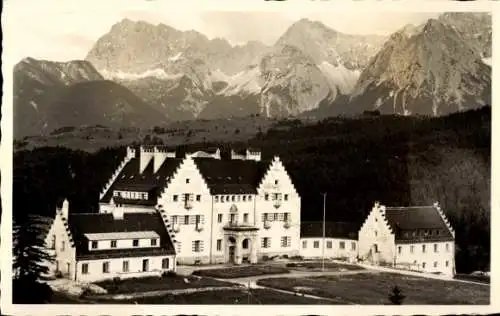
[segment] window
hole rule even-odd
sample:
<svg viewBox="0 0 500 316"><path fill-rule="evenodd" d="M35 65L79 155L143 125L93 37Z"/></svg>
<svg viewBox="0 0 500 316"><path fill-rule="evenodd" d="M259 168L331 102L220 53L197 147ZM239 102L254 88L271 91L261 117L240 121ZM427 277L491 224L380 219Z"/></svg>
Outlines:
<svg viewBox="0 0 500 316"><path fill-rule="evenodd" d="M449 261L446 261L445 264L446 267L450 266L449 265Z"/></svg>
<svg viewBox="0 0 500 316"><path fill-rule="evenodd" d="M284 194L284 200L287 201L288 201L288 194Z"/></svg>
<svg viewBox="0 0 500 316"><path fill-rule="evenodd" d="M196 201L199 201L197 202L201 201L201 195L196 195Z"/></svg>
<svg viewBox="0 0 500 316"><path fill-rule="evenodd" d="M374 233L377 238L378 234L378 233L375 229Z"/></svg>
<svg viewBox="0 0 500 316"><path fill-rule="evenodd" d="M281 247L290 247L291 243L291 237L287 236L283 236L282 238L281 236Z"/></svg>
<svg viewBox="0 0 500 316"><path fill-rule="evenodd" d="M345 249L345 242L343 241L342 240L339 244L340 249Z"/></svg>
<svg viewBox="0 0 500 316"><path fill-rule="evenodd" d="M216 195L214 199L216 203L217 202L219 201L219 197L217 196Z"/></svg>
<svg viewBox="0 0 500 316"><path fill-rule="evenodd" d="M201 216L200 215L196 215L195 218L195 222L197 225L201 223Z"/></svg>
<svg viewBox="0 0 500 316"><path fill-rule="evenodd" d="M117 246L117 241L115 240L111 240L110 245L111 248L116 248Z"/></svg>
<svg viewBox="0 0 500 316"><path fill-rule="evenodd" d="M248 201L252 201L252 196L248 196Z"/></svg>
<svg viewBox="0 0 500 316"><path fill-rule="evenodd" d="M290 218L289 213L284 213L284 220L285 222L289 221Z"/></svg>
<svg viewBox="0 0 500 316"><path fill-rule="evenodd" d="M218 239L216 243L216 247L217 251L221 251L222 249L222 239Z"/></svg>
<svg viewBox="0 0 500 316"><path fill-rule="evenodd" d="M307 248L307 241L304 240L302 243L302 248L305 248L303 249Z"/></svg>
<svg viewBox="0 0 500 316"><path fill-rule="evenodd" d="M326 247L330 249L331 247L332 249L332 241L327 241L326 246Z"/></svg>
<svg viewBox="0 0 500 316"><path fill-rule="evenodd" d="M263 237L261 240L261 247L264 248L270 248L271 242L270 238L268 237Z"/></svg>
<svg viewBox="0 0 500 316"><path fill-rule="evenodd" d="M402 246L398 246L398 254L401 254L402 252Z"/></svg>
<svg viewBox="0 0 500 316"><path fill-rule="evenodd" d="M229 202L230 201L230 197L228 194L226 197L226 201Z"/></svg>
<svg viewBox="0 0 500 316"><path fill-rule="evenodd" d="M87 263L83 263L82 266L82 274L88 274L88 265Z"/></svg>
<svg viewBox="0 0 500 316"><path fill-rule="evenodd" d="M134 239L133 242L133 247L138 247L139 245L139 240L138 239Z"/></svg>
<svg viewBox="0 0 500 316"><path fill-rule="evenodd" d="M438 251L438 244L434 244L434 252L437 253Z"/></svg>
<svg viewBox="0 0 500 316"><path fill-rule="evenodd" d="M315 248L319 248L319 241L314 241L313 244L314 249Z"/></svg>
<svg viewBox="0 0 500 316"><path fill-rule="evenodd" d="M248 239L244 239L242 243L242 248L244 249L248 249L249 247L249 241Z"/></svg>
<svg viewBox="0 0 500 316"><path fill-rule="evenodd" d="M201 252L201 241L199 240L195 240L197 241L193 241L192 247L192 251L195 252Z"/></svg>
<svg viewBox="0 0 500 316"><path fill-rule="evenodd" d="M351 248L353 251L356 250L356 243L355 242L351 242Z"/></svg>
<svg viewBox="0 0 500 316"><path fill-rule="evenodd" d="M236 222L236 214L230 214L230 222L231 224L235 224Z"/></svg>
<svg viewBox="0 0 500 316"><path fill-rule="evenodd" d="M426 265L425 261L424 263L423 261L422 266L425 270Z"/></svg>
<svg viewBox="0 0 500 316"><path fill-rule="evenodd" d="M246 196L245 194L242 198L242 201L246 201Z"/></svg>
<svg viewBox="0 0 500 316"><path fill-rule="evenodd" d="M96 241L92 241L91 246L92 249L97 249L98 247L98 242Z"/></svg>
<svg viewBox="0 0 500 316"><path fill-rule="evenodd" d="M223 214L218 214L217 220L219 224L220 223L221 223L223 218Z"/></svg>
<svg viewBox="0 0 500 316"><path fill-rule="evenodd" d="M274 213L274 221L279 221L279 213Z"/></svg>
<svg viewBox="0 0 500 316"><path fill-rule="evenodd" d="M143 259L142 264L142 271L144 272L149 271L149 260L147 259Z"/></svg>
<svg viewBox="0 0 500 316"><path fill-rule="evenodd" d="M51 247L49 248L54 249L56 248L56 236L54 235L52 235Z"/></svg>
<svg viewBox="0 0 500 316"><path fill-rule="evenodd" d="M412 244L410 247L410 253L413 253L414 251L414 247Z"/></svg>
<svg viewBox="0 0 500 316"><path fill-rule="evenodd" d="M278 180L275 180L275 185L278 185Z"/></svg>
<svg viewBox="0 0 500 316"><path fill-rule="evenodd" d="M178 201L178 195L173 195L173 201L176 202Z"/></svg>
<svg viewBox="0 0 500 316"><path fill-rule="evenodd" d="M186 184L189 184L190 183L190 179L188 178L186 178Z"/></svg>
<svg viewBox="0 0 500 316"><path fill-rule="evenodd" d="M185 215L184 218L184 224L187 225L189 224L189 215Z"/></svg>
<svg viewBox="0 0 500 316"><path fill-rule="evenodd" d="M102 272L105 273L109 273L109 262L104 262L102 266Z"/></svg>
<svg viewBox="0 0 500 316"><path fill-rule="evenodd" d="M434 263L434 268L437 268L438 264L438 263L436 260Z"/></svg>
<svg viewBox="0 0 500 316"><path fill-rule="evenodd" d="M61 243L61 251L65 251L65 243L63 240ZM97 241L96 244L97 245ZM95 247L97 248L97 246Z"/></svg>
<svg viewBox="0 0 500 316"><path fill-rule="evenodd" d="M266 193L265 196L265 200L268 201L269 199L269 194Z"/></svg>
<svg viewBox="0 0 500 316"><path fill-rule="evenodd" d="M376 244L372 245L374 246L374 252L376 253L380 252L378 250L378 245Z"/></svg>
<svg viewBox="0 0 500 316"><path fill-rule="evenodd" d="M246 223L248 223L248 213L245 213L243 217L243 221Z"/></svg>
<svg viewBox="0 0 500 316"><path fill-rule="evenodd" d="M176 216L172 216L172 222L173 224L177 224L178 222L178 217Z"/></svg>
<svg viewBox="0 0 500 316"><path fill-rule="evenodd" d="M422 252L425 253L426 251L426 246L424 245L422 245Z"/></svg>
<svg viewBox="0 0 500 316"><path fill-rule="evenodd" d="M237 197L237 201L240 202L241 197L239 194Z"/></svg>
<svg viewBox="0 0 500 316"><path fill-rule="evenodd" d="M125 260L122 263L122 272L129 272L129 261Z"/></svg>
<svg viewBox="0 0 500 316"><path fill-rule="evenodd" d="M231 197L231 201L234 202L235 201L235 197L233 194Z"/></svg>
<svg viewBox="0 0 500 316"><path fill-rule="evenodd" d="M157 244L157 240L158 239L154 238L152 239L151 240L151 246L156 246Z"/></svg>
<svg viewBox="0 0 500 316"><path fill-rule="evenodd" d="M169 258L163 258L162 261L162 269L169 269Z"/></svg>
<svg viewBox="0 0 500 316"><path fill-rule="evenodd" d="M447 252L449 252L449 244L447 243L445 247Z"/></svg>

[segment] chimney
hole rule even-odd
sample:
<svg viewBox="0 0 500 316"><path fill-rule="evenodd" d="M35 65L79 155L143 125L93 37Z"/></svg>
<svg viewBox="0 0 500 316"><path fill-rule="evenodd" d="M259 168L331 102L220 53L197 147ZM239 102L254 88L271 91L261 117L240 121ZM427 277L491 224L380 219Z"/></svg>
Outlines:
<svg viewBox="0 0 500 316"><path fill-rule="evenodd" d="M136 157L136 152L135 148L133 148L129 146L128 148L127 146L127 151L126 156L127 160L129 160Z"/></svg>
<svg viewBox="0 0 500 316"><path fill-rule="evenodd" d="M67 199L66 198L63 202L61 209L60 208L63 217L67 219L69 215L69 203Z"/></svg>
<svg viewBox="0 0 500 316"><path fill-rule="evenodd" d="M140 166L139 169L139 173L143 173L143 172L146 168L150 162L154 155L154 149L150 147L145 147L141 146L140 149L140 153L139 162Z"/></svg>

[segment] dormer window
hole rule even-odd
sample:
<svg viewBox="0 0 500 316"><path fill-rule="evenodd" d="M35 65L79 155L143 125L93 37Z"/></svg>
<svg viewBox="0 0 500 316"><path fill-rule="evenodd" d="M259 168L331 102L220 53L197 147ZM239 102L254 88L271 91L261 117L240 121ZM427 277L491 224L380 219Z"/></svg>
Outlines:
<svg viewBox="0 0 500 316"><path fill-rule="evenodd" d="M226 197L226 201L229 202L230 201L230 197L228 194Z"/></svg>
<svg viewBox="0 0 500 316"><path fill-rule="evenodd" d="M196 201L199 201L197 202L201 201L201 195L196 195Z"/></svg>
<svg viewBox="0 0 500 316"><path fill-rule="evenodd" d="M218 202L219 198L218 196L215 196L215 202Z"/></svg>
<svg viewBox="0 0 500 316"><path fill-rule="evenodd" d="M112 240L110 243L110 247L112 248L116 248L117 246L117 241L116 240Z"/></svg>
<svg viewBox="0 0 500 316"><path fill-rule="evenodd" d="M91 244L91 248L93 249L97 249L98 247L98 242L96 241L92 241Z"/></svg>
<svg viewBox="0 0 500 316"><path fill-rule="evenodd" d="M246 202L244 201L246 201L246 197L245 195L242 197L242 201Z"/></svg>
<svg viewBox="0 0 500 316"><path fill-rule="evenodd" d="M186 184L189 184L190 183L190 179L188 178L186 178Z"/></svg>
<svg viewBox="0 0 500 316"><path fill-rule="evenodd" d="M138 239L134 239L132 245L133 243L133 247L138 247L139 245L139 240Z"/></svg>
<svg viewBox="0 0 500 316"><path fill-rule="evenodd" d="M231 198L232 202L236 201L235 200L235 196L233 194Z"/></svg>
<svg viewBox="0 0 500 316"><path fill-rule="evenodd" d="M151 246L156 246L157 244L157 239L153 238L152 240L151 238Z"/></svg>

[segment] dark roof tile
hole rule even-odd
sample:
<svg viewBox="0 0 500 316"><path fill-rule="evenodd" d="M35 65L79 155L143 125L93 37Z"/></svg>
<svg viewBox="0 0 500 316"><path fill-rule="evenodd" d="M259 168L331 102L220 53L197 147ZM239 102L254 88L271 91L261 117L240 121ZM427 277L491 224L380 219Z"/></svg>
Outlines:
<svg viewBox="0 0 500 316"><path fill-rule="evenodd" d="M329 238L350 239L357 240L360 227L357 223L341 222L325 222L325 237ZM319 221L320 222L301 222L301 238L323 238L323 222Z"/></svg>

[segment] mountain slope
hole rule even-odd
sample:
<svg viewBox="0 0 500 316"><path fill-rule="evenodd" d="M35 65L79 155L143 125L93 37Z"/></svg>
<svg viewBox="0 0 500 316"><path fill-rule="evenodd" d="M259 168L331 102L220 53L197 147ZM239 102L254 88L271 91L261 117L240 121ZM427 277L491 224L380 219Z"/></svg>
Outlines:
<svg viewBox="0 0 500 316"><path fill-rule="evenodd" d="M478 45L473 43L453 25L438 19L431 19L419 27L408 26L393 34L381 50L371 61L363 71L351 95L345 100L334 102L325 109L321 109L321 115L335 115L341 113L358 113L368 110L378 110L382 113L407 115L420 114L436 116L489 104L491 100L491 67L484 63L478 49Z"/></svg>
<svg viewBox="0 0 500 316"><path fill-rule="evenodd" d="M46 134L57 128L64 126L74 126L102 124L113 127L159 123L164 121L165 115L156 111L123 86L113 82L106 81L88 61L73 61L62 63L26 58L14 67L14 138L21 138L25 136Z"/></svg>
<svg viewBox="0 0 500 316"><path fill-rule="evenodd" d="M41 133L47 130L46 121L47 108L50 106L49 100L52 93L72 84L94 80L102 80L103 78L89 62L83 61L74 61L61 63L42 60L38 60L31 58L25 58L14 66L13 102L14 110L13 114L14 126L14 137L22 137L28 135Z"/></svg>

